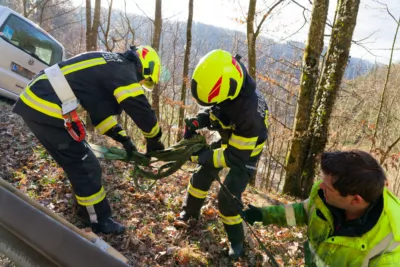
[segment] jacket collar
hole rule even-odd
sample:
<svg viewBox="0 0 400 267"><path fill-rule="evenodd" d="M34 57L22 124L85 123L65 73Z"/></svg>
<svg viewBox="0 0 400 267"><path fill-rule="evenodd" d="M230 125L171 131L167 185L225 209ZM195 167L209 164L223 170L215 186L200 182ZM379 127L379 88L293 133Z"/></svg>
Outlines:
<svg viewBox="0 0 400 267"><path fill-rule="evenodd" d="M247 70L243 64L243 63L239 61L239 63L243 71L244 77L243 85L239 94L246 97L247 96L251 95L256 89L256 83L253 78L249 75Z"/></svg>

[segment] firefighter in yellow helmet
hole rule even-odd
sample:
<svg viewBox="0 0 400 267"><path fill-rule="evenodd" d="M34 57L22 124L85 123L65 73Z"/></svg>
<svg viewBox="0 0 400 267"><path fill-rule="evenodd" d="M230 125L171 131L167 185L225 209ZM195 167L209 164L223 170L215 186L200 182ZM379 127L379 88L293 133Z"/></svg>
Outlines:
<svg viewBox="0 0 400 267"><path fill-rule="evenodd" d="M165 149L160 140L162 133L156 117L144 93L143 87L150 89L159 82L160 68L160 60L155 50L148 46L132 47L124 53L98 52L89 52L81 54L52 66L41 72L29 83L15 105L13 111L21 116L27 125L49 153L64 170L68 177L74 190L82 214L95 232L122 234L126 228L112 219L111 209L106 197L106 193L102 185L102 170L99 162L85 139L85 128L76 112L77 102L90 114L91 122L100 133L108 136L121 143L129 156L136 150L136 146L115 118L123 110L128 114L140 129L147 142L146 146L147 152Z"/></svg>
<svg viewBox="0 0 400 267"><path fill-rule="evenodd" d="M209 107L198 114L195 118L187 119L186 122L184 138L190 138L199 129L206 127L211 130L218 131L222 139L212 144L212 150L206 150L192 157L192 161L203 166L193 175L190 181L182 211L179 216L179 220L187 221L191 218L198 218L209 188L221 169L225 167L231 168L223 183L233 195L240 199L250 179L256 173L256 164L261 154L264 145L267 139L267 122L268 110L266 102L262 94L256 90L255 82L237 56L232 56L229 52L221 50L213 50L204 56L195 68L191 83L191 89L192 95L199 105ZM244 230L241 217L235 204L221 189L218 196L218 206L220 215L230 242L229 251L229 256L235 259L239 258L243 252Z"/></svg>

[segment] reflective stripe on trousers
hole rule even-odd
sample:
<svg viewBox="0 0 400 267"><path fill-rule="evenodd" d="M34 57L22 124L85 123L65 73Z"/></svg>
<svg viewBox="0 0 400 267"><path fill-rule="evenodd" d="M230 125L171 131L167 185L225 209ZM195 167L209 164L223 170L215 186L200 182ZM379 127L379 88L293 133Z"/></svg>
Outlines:
<svg viewBox="0 0 400 267"><path fill-rule="evenodd" d="M207 191L204 191L194 187L193 186L190 181L189 183L188 190L187 190L189 194L196 198L202 199L206 198L206 197L208 193Z"/></svg>

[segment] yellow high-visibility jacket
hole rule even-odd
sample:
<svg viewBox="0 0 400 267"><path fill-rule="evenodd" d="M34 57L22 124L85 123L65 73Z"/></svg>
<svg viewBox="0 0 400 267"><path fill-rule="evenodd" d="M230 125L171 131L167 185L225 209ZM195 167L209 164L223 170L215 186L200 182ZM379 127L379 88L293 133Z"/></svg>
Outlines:
<svg viewBox="0 0 400 267"><path fill-rule="evenodd" d="M279 206L269 206L262 208L263 225L276 224L283 226L308 225L308 241L305 245L305 256L307 266L329 266L333 267L352 266L350 267L400 266L400 200L385 188L383 195L383 206L382 211L376 224L368 231L360 236L334 236L334 220L331 212L323 200L323 194L319 194L321 181L319 181L312 188L309 198L303 202Z"/></svg>

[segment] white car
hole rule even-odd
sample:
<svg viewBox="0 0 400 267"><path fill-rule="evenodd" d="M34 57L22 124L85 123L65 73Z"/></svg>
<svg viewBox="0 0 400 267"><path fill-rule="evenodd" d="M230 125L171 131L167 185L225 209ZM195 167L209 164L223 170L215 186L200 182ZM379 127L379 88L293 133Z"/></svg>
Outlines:
<svg viewBox="0 0 400 267"><path fill-rule="evenodd" d="M0 5L0 95L11 99L16 100L22 92L29 81L40 71L65 59L65 49L60 43L49 34L29 20L20 15L16 12L6 7Z"/></svg>

